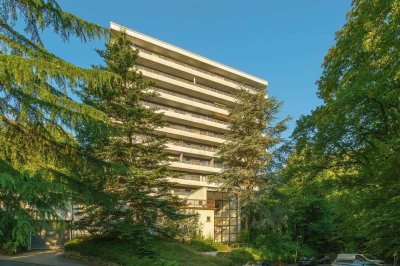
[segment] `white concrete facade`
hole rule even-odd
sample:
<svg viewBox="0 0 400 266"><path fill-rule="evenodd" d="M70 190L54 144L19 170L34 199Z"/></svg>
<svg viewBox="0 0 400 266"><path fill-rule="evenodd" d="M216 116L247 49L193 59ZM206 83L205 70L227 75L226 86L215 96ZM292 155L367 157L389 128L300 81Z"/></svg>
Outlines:
<svg viewBox="0 0 400 266"><path fill-rule="evenodd" d="M155 83L149 90L157 92L157 96L143 104L164 114L169 126L155 130L157 134L163 134L169 138L166 150L175 160L171 161L169 168L183 174L177 178L168 178L174 184L172 192L177 195L186 199L188 209L195 209L198 213L203 235L219 241L234 241L237 227L237 214L234 201L226 198L222 193L218 192L218 185L210 182L207 177L223 170L219 167L216 155L218 148L224 141L223 134L229 131L228 107L236 101L234 94L235 90L242 88L252 91L254 88L267 87L267 81L224 65L193 53L111 22L110 25L112 32L124 30L134 43L133 49L138 49L137 70L141 72L143 77Z"/></svg>

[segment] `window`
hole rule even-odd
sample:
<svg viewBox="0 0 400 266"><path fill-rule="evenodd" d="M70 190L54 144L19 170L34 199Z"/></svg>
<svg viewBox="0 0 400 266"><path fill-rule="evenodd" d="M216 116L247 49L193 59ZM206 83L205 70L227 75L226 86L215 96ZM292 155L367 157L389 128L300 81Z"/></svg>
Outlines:
<svg viewBox="0 0 400 266"><path fill-rule="evenodd" d="M211 222L211 218L212 217L208 216L207 215L206 222Z"/></svg>
<svg viewBox="0 0 400 266"><path fill-rule="evenodd" d="M209 199L215 199L214 225L214 237L215 241L227 242L231 242L236 240L237 226L238 222L237 211L237 203L235 199L223 193L209 193Z"/></svg>

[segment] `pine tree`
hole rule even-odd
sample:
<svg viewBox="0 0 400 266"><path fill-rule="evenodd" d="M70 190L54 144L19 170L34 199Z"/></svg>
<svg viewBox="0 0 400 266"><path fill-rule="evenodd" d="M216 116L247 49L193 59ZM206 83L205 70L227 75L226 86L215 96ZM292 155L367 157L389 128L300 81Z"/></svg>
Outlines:
<svg viewBox="0 0 400 266"><path fill-rule="evenodd" d="M168 156L164 151L166 141L165 137L154 134L154 130L165 125L162 115L144 106L141 102L150 100L155 94L149 91L150 82L145 80L135 69L137 51L132 49L132 43L124 32L113 37L111 41L106 44L106 49L98 51L99 55L104 59L105 65L97 68L115 73L122 78L113 83L112 89L106 93L97 95L88 90L83 96L85 102L104 112L113 123L107 134L104 134L102 138L90 138L91 129L85 129L81 132L82 140L99 156L109 162L121 165L121 169L128 170L120 172L106 183L105 192L111 194L116 200L115 204L110 208L95 205L88 208L84 219L79 224L89 229L94 234L105 236L134 239L140 241L154 233L165 233L161 221L167 219L177 219L181 217L178 210L180 202L169 193L170 184L165 178L173 176L167 169Z"/></svg>
<svg viewBox="0 0 400 266"><path fill-rule="evenodd" d="M221 184L221 187L228 193L238 198L241 217L245 224L245 228L251 236L251 226L254 221L256 209L258 209L257 196L265 190L266 186L268 167L271 165L273 157L273 150L278 144L282 142L280 135L286 128L285 123L287 119L272 124L276 119L276 115L281 104L274 98L267 98L264 89L255 89L254 93L244 89L239 89L236 93L237 100L234 105L230 107L229 111L230 131L224 135L225 142L219 148L218 159L224 167L223 171L215 176L214 180Z"/></svg>
<svg viewBox="0 0 400 266"><path fill-rule="evenodd" d="M101 27L85 21L71 14L62 11L54 0L0 0L0 165L0 244L9 241L8 246L15 248L29 245L29 236L52 220L62 219L60 213L66 210L70 199L85 202L97 201L101 199L97 186L101 185L95 172L107 171L107 165L89 153L78 144L74 137L75 130L84 124L90 124L95 121L107 122L107 118L99 111L87 105L75 102L72 98L81 85L94 89L110 82L115 76L102 70L88 70L74 66L46 50L39 33L49 27L65 41L74 36L86 41L103 37L107 31ZM23 32L16 31L17 26L25 25Z"/></svg>

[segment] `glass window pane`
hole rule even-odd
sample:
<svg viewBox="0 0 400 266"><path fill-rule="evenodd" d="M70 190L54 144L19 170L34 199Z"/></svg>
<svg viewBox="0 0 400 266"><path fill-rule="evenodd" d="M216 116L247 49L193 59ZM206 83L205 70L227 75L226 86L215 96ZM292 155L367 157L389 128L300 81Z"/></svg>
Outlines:
<svg viewBox="0 0 400 266"><path fill-rule="evenodd" d="M222 224L222 218L215 218L215 226L221 226Z"/></svg>
<svg viewBox="0 0 400 266"><path fill-rule="evenodd" d="M232 209L237 209L237 206L236 201L232 200L229 202L229 208Z"/></svg>
<svg viewBox="0 0 400 266"><path fill-rule="evenodd" d="M230 226L230 233L236 233L237 231L237 226Z"/></svg>
<svg viewBox="0 0 400 266"><path fill-rule="evenodd" d="M222 209L223 208L222 201L220 200L216 200L215 203L215 208L218 209Z"/></svg>

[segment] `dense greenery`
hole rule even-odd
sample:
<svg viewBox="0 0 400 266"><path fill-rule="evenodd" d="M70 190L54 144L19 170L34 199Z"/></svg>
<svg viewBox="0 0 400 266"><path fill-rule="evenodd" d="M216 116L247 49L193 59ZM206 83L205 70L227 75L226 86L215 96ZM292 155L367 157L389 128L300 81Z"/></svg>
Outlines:
<svg viewBox="0 0 400 266"><path fill-rule="evenodd" d="M76 252L84 256L101 258L103 261L115 262L121 265L149 265L176 266L180 265L191 266L196 266L200 265L209 266L213 266L234 265L230 259L209 256L200 253L194 249L189 245L176 242L159 239L151 241L147 243L146 253L142 254L140 248L135 241L124 241L109 239L95 239L91 240L79 239L75 239L65 245L65 249L69 252Z"/></svg>
<svg viewBox="0 0 400 266"><path fill-rule="evenodd" d="M399 56L400 12L400 2L383 0L354 0L346 25L336 34L336 43L329 51L325 58L323 74L318 82L318 94L324 103L309 115L301 119L294 134L295 150L288 163L287 176L290 180L286 187L293 209L292 224L295 235L304 235L305 243L319 250L326 249L341 251L364 251L388 257L399 251L400 241L400 177L400 99L399 80L400 60Z"/></svg>
<svg viewBox="0 0 400 266"><path fill-rule="evenodd" d="M399 171L400 131L399 56L398 38L400 30L399 1L371 1L355 0L346 24L337 34L335 46L330 49L323 64L324 70L318 85L318 94L324 103L309 115L300 119L292 136L292 153L288 156L283 169L275 168L276 175L267 174L265 165L261 167L260 178L266 180L263 187L256 183L255 175L250 179L254 186L262 189L245 195L253 195L250 206L257 206L257 221L264 221L264 227L260 223L250 224L250 228L257 237L245 236L244 239L252 239L248 244L260 250L269 258L292 260L297 250L301 254L333 253L338 252L365 252L388 258L398 251L399 243L400 200L398 195L400 186ZM243 147L240 141L245 139L244 135L252 135L251 131L231 137L221 150L221 157L227 169L220 177L227 188L241 192L241 186L247 186L247 175L241 171L247 160L245 151L252 151L256 158L263 158L250 140ZM250 105L238 112L239 121L249 119ZM251 119L243 123L251 129ZM255 109L261 104L253 100ZM252 165L256 169L259 161ZM264 142L263 147L268 147Z"/></svg>
<svg viewBox="0 0 400 266"><path fill-rule="evenodd" d="M114 81L106 93L99 94L87 87L82 94L85 103L99 110L103 111L112 122L112 126L101 135L93 131L92 127L81 127L78 137L83 145L105 161L119 165L126 171L121 171L107 181L104 187L104 192L109 194L116 199L111 206L95 205L85 208L84 213L85 218L79 221L82 230L88 230L92 233L98 235L128 238L137 240L142 239L152 234L167 234L166 219L174 222L184 216L179 211L180 202L169 193L170 184L165 178L174 175L167 170L168 155L164 152L165 138L154 134L154 129L165 125L162 115L144 106L141 102L155 96L149 90L150 82L144 80L135 70L137 52L132 49L132 43L123 31L112 38L110 42L106 44L106 49L98 52L104 60L106 65L98 68L117 74L120 78Z"/></svg>
<svg viewBox="0 0 400 266"><path fill-rule="evenodd" d="M196 215L177 222L186 215L179 212L180 201L171 195L165 177L174 175L167 170L168 155L163 151L166 139L153 133L155 128L166 125L161 115L141 104L155 95L149 91L150 85L135 69L136 52L131 49L132 43L124 33L114 35L104 51L98 51L106 65L89 69L78 68L47 51L40 37L41 30L51 29L66 42L71 36L86 41L104 37L107 33L105 29L62 11L54 0L0 0L0 247L15 251L19 248L28 246L30 236L51 223L63 221L71 203L85 207L79 227L101 238L73 240L65 246L67 250L126 265L229 265L259 258L291 262L296 253L304 255L335 252L368 252L388 258L399 252L400 242L400 44L400 2L396 0L354 0L345 25L336 35L336 43L325 57L322 76L318 82L318 95L324 104L298 121L289 146L282 145L281 133L286 129L285 122L275 120L281 104L273 97L266 98L263 87L252 92L238 88L236 95L238 101L230 107L230 130L218 153L218 159L225 169L213 178L226 192L238 199L244 228L240 236L247 248L234 250L225 258L206 257L197 252L219 250L222 246L197 237L187 244L148 238L162 235L179 238L184 242L194 237L198 228ZM292 149L283 165L278 155L288 147Z"/></svg>
<svg viewBox="0 0 400 266"><path fill-rule="evenodd" d="M80 86L86 86L92 90L101 89L117 77L103 70L79 68L63 60L46 50L39 33L47 28L51 29L64 40L74 37L87 41L104 36L106 30L101 27L85 21L71 14L62 11L55 1L37 0L33 1L19 0L1 0L0 9L0 154L0 245L6 241L11 249L29 245L29 236L39 229L46 226L50 220L58 220L69 206L69 201L72 197L77 202L101 202L104 198L98 189L102 182L99 177L106 178L109 165L96 157L76 142L73 133L80 126L107 122L106 116L95 108L75 102L73 98Z"/></svg>

